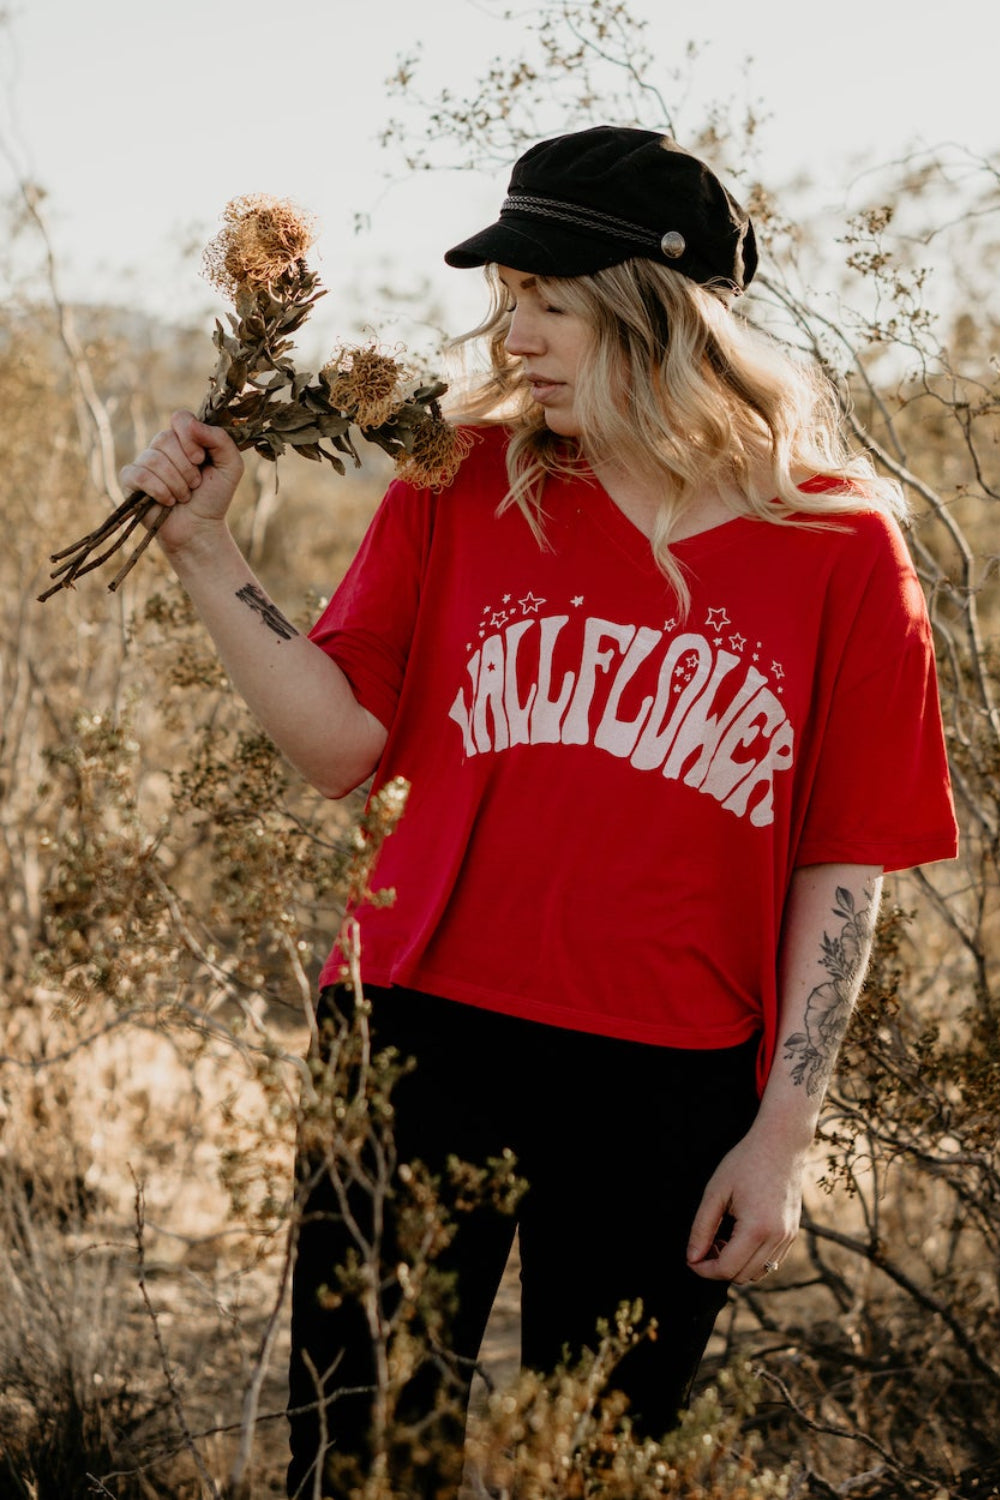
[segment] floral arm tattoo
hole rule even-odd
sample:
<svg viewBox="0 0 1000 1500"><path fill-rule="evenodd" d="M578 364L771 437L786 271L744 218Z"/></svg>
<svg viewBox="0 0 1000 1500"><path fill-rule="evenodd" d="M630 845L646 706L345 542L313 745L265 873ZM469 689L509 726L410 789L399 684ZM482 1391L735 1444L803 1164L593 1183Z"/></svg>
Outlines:
<svg viewBox="0 0 1000 1500"><path fill-rule="evenodd" d="M283 615L277 607L269 601L259 587L249 583L236 592L236 596L260 617L261 621L282 640L290 639L298 635L298 631Z"/></svg>
<svg viewBox="0 0 1000 1500"><path fill-rule="evenodd" d="M838 935L823 934L821 964L830 977L814 988L807 998L804 1017L804 1030L790 1034L784 1041L784 1059L793 1063L791 1078L796 1086L804 1085L809 1097L821 1095L829 1081L866 969L874 925L875 894L871 888L865 887L866 904L859 908L851 891L838 885L833 913L844 922Z"/></svg>

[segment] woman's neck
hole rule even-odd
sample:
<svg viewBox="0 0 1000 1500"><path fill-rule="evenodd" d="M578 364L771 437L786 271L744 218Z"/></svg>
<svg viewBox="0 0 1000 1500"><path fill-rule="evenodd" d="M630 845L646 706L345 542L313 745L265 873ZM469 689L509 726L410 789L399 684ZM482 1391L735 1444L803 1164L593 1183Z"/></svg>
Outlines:
<svg viewBox="0 0 1000 1500"><path fill-rule="evenodd" d="M662 490L654 483L636 476L618 465L593 465L595 476L615 504L640 532L651 539L662 502ZM681 540L711 529L732 519L741 510L735 493L728 502L717 487L707 486L690 498L685 505L684 513L671 533L671 541Z"/></svg>

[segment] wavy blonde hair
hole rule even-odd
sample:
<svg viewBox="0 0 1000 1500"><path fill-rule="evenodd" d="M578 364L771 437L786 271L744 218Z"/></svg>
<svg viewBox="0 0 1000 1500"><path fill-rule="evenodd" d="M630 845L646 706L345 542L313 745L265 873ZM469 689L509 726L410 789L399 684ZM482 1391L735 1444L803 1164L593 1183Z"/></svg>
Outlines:
<svg viewBox="0 0 1000 1500"><path fill-rule="evenodd" d="M803 363L789 349L748 323L727 286L703 286L652 260L633 259L589 275L570 278L536 278L540 296L582 319L593 332L592 346L577 375L575 395L581 438L568 439L551 432L516 359L505 350L513 303L494 266L485 268L492 304L482 324L454 341L453 350L480 339L487 343L491 369L449 413L453 420L508 426L511 433L507 454L509 488L499 510L517 505L544 546L544 486L549 477L581 474L624 453L631 472L663 494L651 539L652 553L686 609L690 594L669 542L698 493L713 485L735 514L753 515L776 524L812 524L802 520L876 510L905 519L906 505L899 485L877 475L869 458L850 449L833 389L818 370ZM802 491L798 485L816 475L833 486L819 492Z"/></svg>

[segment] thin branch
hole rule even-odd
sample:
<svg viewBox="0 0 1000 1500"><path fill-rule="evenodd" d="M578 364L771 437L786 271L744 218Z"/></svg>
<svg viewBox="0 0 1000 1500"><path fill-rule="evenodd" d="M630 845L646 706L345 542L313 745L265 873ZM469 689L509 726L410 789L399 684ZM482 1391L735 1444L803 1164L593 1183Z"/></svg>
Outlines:
<svg viewBox="0 0 1000 1500"><path fill-rule="evenodd" d="M983 1374L995 1389L1000 1390L1000 1374L983 1355L947 1306L920 1287L886 1256L880 1246L866 1243L818 1223L805 1213L802 1222L806 1232L837 1244L868 1261L903 1289L919 1306L939 1319L947 1326L956 1342L973 1366Z"/></svg>
<svg viewBox="0 0 1000 1500"><path fill-rule="evenodd" d="M907 1473L911 1472L898 1462L891 1453L869 1434L859 1429L854 1429L827 1422L821 1422L810 1416L792 1395L784 1381L774 1372L764 1367L755 1368L755 1373L776 1387L787 1405L810 1431L850 1441L860 1442L874 1451L897 1473Z"/></svg>
<svg viewBox="0 0 1000 1500"><path fill-rule="evenodd" d="M47 227L38 207L39 201L37 190L17 172L17 186L25 209L41 240L44 251L47 277L52 303L57 315L60 336L79 390L96 435L101 487L116 507L122 501L122 492L117 480L113 436L107 408L98 394L84 349L77 335L72 314L60 293L54 252ZM4 153L14 165L5 144Z"/></svg>
<svg viewBox="0 0 1000 1500"><path fill-rule="evenodd" d="M250 1378L245 1389L241 1416L239 1445L230 1470L228 1488L230 1495L241 1493L245 1485L258 1421L261 1392L279 1330L279 1320L290 1278L296 1250L298 1221L296 1219L289 1233L276 1292L271 1311L260 1342Z"/></svg>
<svg viewBox="0 0 1000 1500"><path fill-rule="evenodd" d="M1000 712L994 702L992 686L986 669L986 652L976 606L975 557L962 529L955 521L948 508L934 490L903 464L894 459L861 425L851 411L846 411L846 416L853 432L894 476L925 499L944 528L961 556L964 581L964 606L971 643L971 664L980 693L982 706L988 716L996 743L1000 748Z"/></svg>
<svg viewBox="0 0 1000 1500"><path fill-rule="evenodd" d="M9 1066L37 1073L44 1069L70 1060L110 1033L134 1021L147 1030L156 1031L156 1027L148 1024L149 1010L145 1007L138 1006L122 1012L100 1027L59 1052L48 1056L22 1058L7 1054L0 1054L0 1067ZM143 1018L147 1023L143 1027Z"/></svg>
<svg viewBox="0 0 1000 1500"><path fill-rule="evenodd" d="M596 40L583 34L574 23L572 5L564 5L562 17L569 31L583 47L611 66L623 70L641 92L653 98L660 112L664 130L672 134L675 128L672 114L660 89L643 76L634 60L633 55L626 45L625 55L616 57L599 46ZM619 22L619 34L622 29Z"/></svg>
<svg viewBox="0 0 1000 1500"><path fill-rule="evenodd" d="M202 1480L213 1500L223 1500L219 1489L208 1470L188 1426L183 1406L163 1339L157 1314L150 1298L146 1282L144 1196L142 1184L132 1173L135 1186L135 1239L137 1255L138 1285L142 1300L151 1321L154 1338L172 1407L185 1447L190 1454Z"/></svg>

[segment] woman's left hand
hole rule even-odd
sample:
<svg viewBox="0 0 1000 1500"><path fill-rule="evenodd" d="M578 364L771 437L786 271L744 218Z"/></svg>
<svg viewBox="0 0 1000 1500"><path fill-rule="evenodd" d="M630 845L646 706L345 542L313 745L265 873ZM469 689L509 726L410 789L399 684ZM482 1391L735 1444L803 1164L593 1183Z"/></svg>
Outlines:
<svg viewBox="0 0 1000 1500"><path fill-rule="evenodd" d="M759 1280L779 1265L796 1237L800 1218L805 1151L799 1145L791 1146L766 1131L759 1120L722 1160L706 1188L692 1228L688 1250L688 1264L698 1275L743 1285Z"/></svg>

